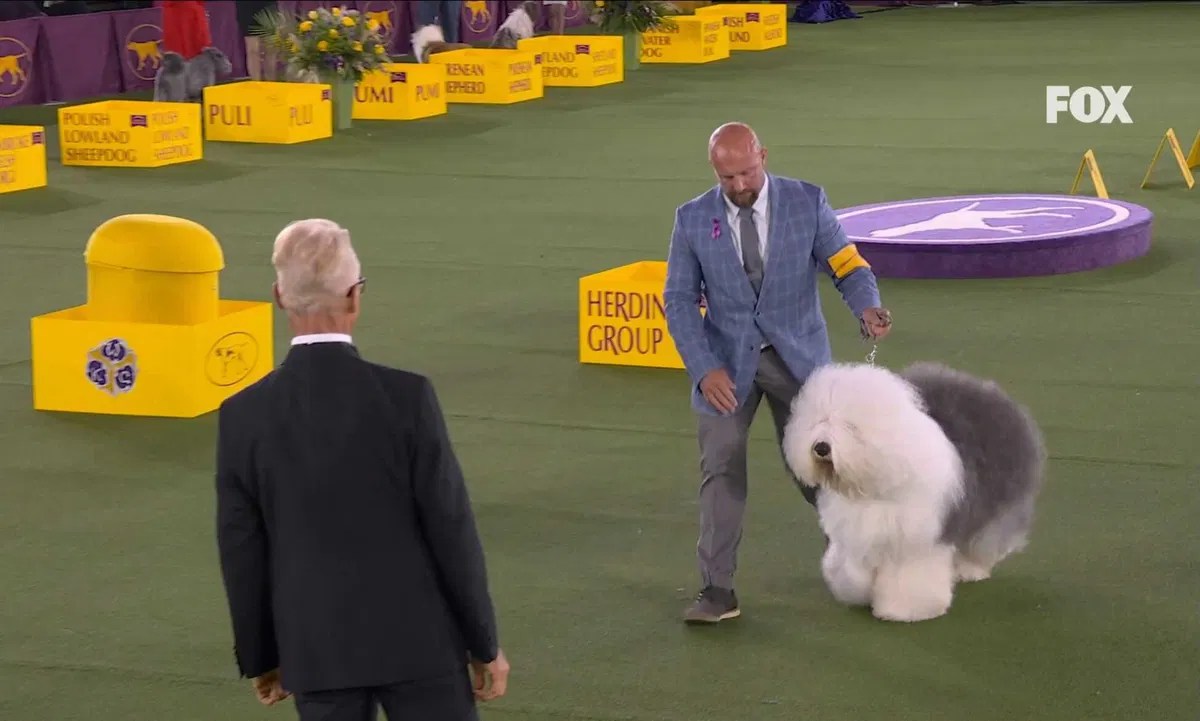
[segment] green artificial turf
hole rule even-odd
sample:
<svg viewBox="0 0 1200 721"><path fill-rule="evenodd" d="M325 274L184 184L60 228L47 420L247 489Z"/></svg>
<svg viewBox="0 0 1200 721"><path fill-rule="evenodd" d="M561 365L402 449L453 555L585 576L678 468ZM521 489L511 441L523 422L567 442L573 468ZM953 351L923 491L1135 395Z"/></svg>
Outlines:
<svg viewBox="0 0 1200 721"><path fill-rule="evenodd" d="M226 250L223 297L269 299L271 239L290 219L327 215L351 227L370 282L357 341L368 358L430 374L437 384L469 480L487 550L504 646L513 664L510 695L482 711L494 720L1124 721L1195 718L1200 534L1196 465L1199 189L1187 190L1165 156L1152 191L1137 188L1160 137L1173 126L1187 148L1200 125L1200 104L1194 91L1196 4L901 9L821 26L789 25L789 48L693 67L642 66L620 86L549 90L543 100L508 107L455 105L447 116L411 123L361 123L330 141L289 147L209 143L203 163L150 171L63 168L53 141L49 189L0 199L0 720L187 721L293 717L292 709L262 712L236 673L214 549L212 479L214 418L161 420L36 413L31 409L29 318L85 300L84 245L93 227L118 213L155 212L189 217L214 230ZM961 587L950 615L925 625L887 625L833 603L819 579L821 540L811 511L783 475L765 409L753 432L750 503L738 578L744 616L718 628L686 629L678 615L695 588L697 452L686 377L679 371L580 366L576 359L578 277L636 260L664 258L675 206L711 186L704 145L713 126L735 118L754 124L768 147L771 170L823 184L836 207L924 196L992 192L1067 192L1084 150L1094 149L1113 197L1145 204L1156 213L1154 247L1147 257L1117 268L1068 276L986 281L881 281L896 324L877 361L892 367L933 358L1001 380L1043 423L1052 458L1033 545L984 584ZM1045 85L1131 85L1132 125L1044 124ZM823 293L837 357L863 358L856 325L828 283ZM0 122L53 122L53 108L0 112ZM277 316L276 360L289 337Z"/></svg>

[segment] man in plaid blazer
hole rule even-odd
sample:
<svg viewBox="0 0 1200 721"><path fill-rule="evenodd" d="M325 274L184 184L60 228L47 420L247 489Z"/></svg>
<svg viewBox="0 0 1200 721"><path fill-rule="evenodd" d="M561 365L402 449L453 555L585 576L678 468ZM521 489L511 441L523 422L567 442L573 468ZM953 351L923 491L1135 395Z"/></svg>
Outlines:
<svg viewBox="0 0 1200 721"><path fill-rule="evenodd" d="M747 441L751 422L763 396L768 400L780 443L793 399L814 367L831 362L831 350L818 293L818 274L829 275L866 335L878 339L890 332L890 314L882 306L876 279L868 263L848 241L821 187L765 172L766 154L753 130L740 122L719 126L710 139L709 154L719 185L677 208L670 245L664 297L668 328L692 382L692 406L697 415L702 477L700 489L701 527L697 550L702 590L683 616L689 623L715 623L741 614L732 584L747 492ZM801 486L806 499L815 506L815 491Z"/></svg>

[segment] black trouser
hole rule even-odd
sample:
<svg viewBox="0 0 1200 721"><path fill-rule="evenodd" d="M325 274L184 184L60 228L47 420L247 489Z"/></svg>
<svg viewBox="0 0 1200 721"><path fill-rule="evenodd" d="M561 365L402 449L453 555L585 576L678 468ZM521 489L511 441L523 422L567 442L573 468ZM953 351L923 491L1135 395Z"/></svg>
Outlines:
<svg viewBox="0 0 1200 721"><path fill-rule="evenodd" d="M375 721L377 708L381 705L388 721L479 721L469 676L463 672L440 678L371 688L346 689L301 693L294 695L300 721Z"/></svg>

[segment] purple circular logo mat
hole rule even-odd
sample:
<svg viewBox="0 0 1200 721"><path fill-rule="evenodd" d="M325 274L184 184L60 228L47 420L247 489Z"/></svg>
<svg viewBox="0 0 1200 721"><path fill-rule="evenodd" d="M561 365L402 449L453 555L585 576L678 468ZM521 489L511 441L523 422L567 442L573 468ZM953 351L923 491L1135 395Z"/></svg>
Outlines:
<svg viewBox="0 0 1200 721"><path fill-rule="evenodd" d="M1148 251L1152 213L1142 206L1118 200L1067 195L999 194L927 198L857 206L836 212L849 241L856 244L879 275L897 277L1009 277L1073 272L1098 268L1136 258Z"/></svg>

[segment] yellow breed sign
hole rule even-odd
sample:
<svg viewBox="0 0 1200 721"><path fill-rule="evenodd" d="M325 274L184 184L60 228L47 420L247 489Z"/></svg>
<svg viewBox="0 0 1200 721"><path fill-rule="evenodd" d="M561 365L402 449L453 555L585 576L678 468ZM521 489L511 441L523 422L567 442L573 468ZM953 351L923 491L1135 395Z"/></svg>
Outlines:
<svg viewBox="0 0 1200 721"><path fill-rule="evenodd" d="M438 64L388 63L382 69L368 75L356 86L353 118L364 120L413 120L446 114L448 110L445 88L446 67Z"/></svg>
<svg viewBox="0 0 1200 721"><path fill-rule="evenodd" d="M689 16L672 16L672 26L642 33L641 62L646 63L700 64L730 58L730 34L725 24L723 15L707 16L693 15Z"/></svg>
<svg viewBox="0 0 1200 721"><path fill-rule="evenodd" d="M707 6L697 9L696 15L706 17L723 17L730 35L730 46L732 51L749 51L773 49L787 45L787 6L783 4L758 4L750 6L728 3Z"/></svg>
<svg viewBox="0 0 1200 721"><path fill-rule="evenodd" d="M69 166L135 167L152 168L200 160L203 156L202 125L199 106L193 104L140 101L103 101L96 103L61 108L57 110L62 164Z"/></svg>
<svg viewBox="0 0 1200 721"><path fill-rule="evenodd" d="M47 186L46 146L44 126L8 126L0 125L0 194L43 187Z"/></svg>
<svg viewBox="0 0 1200 721"><path fill-rule="evenodd" d="M286 144L301 143L333 137L331 89L329 85L310 83L245 81L205 88L203 100L206 138L211 141Z"/></svg>
<svg viewBox="0 0 1200 721"><path fill-rule="evenodd" d="M442 64L446 67L446 88L447 98L450 103L511 104L544 97L543 75L535 64L535 54L529 50L485 49L464 49L436 54L429 57L430 62Z"/></svg>
<svg viewBox="0 0 1200 721"><path fill-rule="evenodd" d="M519 41L519 49L532 51L535 55L535 64L541 68L543 80L546 86L574 87L593 87L622 82L624 78L624 40L622 36L547 35Z"/></svg>
<svg viewBox="0 0 1200 721"><path fill-rule="evenodd" d="M666 274L666 263L661 261L642 261L583 277L579 283L579 359L580 363L683 369L684 365L668 332L662 295Z"/></svg>

